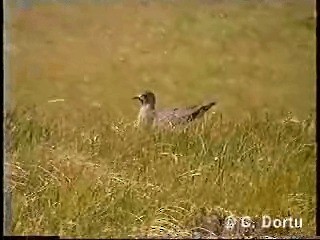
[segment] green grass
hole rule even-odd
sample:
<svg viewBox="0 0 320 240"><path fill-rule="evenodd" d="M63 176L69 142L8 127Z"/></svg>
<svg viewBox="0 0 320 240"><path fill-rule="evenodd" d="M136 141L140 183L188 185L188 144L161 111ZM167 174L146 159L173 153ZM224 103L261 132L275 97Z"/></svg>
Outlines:
<svg viewBox="0 0 320 240"><path fill-rule="evenodd" d="M315 54L315 35L312 3L296 1L276 5L256 2L203 4L193 2L167 3L157 1L146 6L131 2L107 5L73 4L69 6L57 4L42 4L24 12L13 10L7 27L11 44L6 48L9 58L8 70L10 77L8 89L10 106L6 112L7 150L13 195L13 218L12 233L17 234L55 234L71 237L114 237L161 236L165 233L176 233L180 236L190 236L192 229L203 225L203 216L217 216L221 220L230 214L255 217L266 215L283 218L290 216L303 218L303 229L272 229L263 234L314 235L315 231ZM197 103L209 98L217 99L216 114L208 113L205 118L189 126L173 131L145 131L134 126L138 105L129 98L145 89L153 89L158 97L159 106L179 106ZM64 102L47 102L60 97Z"/></svg>

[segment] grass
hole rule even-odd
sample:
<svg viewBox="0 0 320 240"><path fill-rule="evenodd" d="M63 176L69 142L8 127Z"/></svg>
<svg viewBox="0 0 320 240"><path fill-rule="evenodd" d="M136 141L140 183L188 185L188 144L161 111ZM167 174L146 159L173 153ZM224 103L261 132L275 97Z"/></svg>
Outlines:
<svg viewBox="0 0 320 240"><path fill-rule="evenodd" d="M292 1L285 3L232 2L200 3L189 1L181 3L156 1L146 5L128 1L114 4L39 4L26 11L10 8L10 20L6 25L10 40L7 46L9 82L7 99L10 104L6 111L7 152L13 196L13 234L56 234L67 237L113 237L163 236L168 233L189 236L196 227L202 227L220 234L222 230L210 230L220 224L205 225L203 218L216 216L220 222L228 215L259 217L266 215L282 218L290 216L303 218L303 227L299 229L270 229L262 234L281 235L314 235L315 231L315 54L315 36L312 4L307 1ZM146 132L133 126L137 105L129 98L144 89L153 89L158 97L159 107L193 104L212 97L218 101L216 114L207 114L205 118L185 129ZM57 98L65 100L61 102L49 102Z"/></svg>

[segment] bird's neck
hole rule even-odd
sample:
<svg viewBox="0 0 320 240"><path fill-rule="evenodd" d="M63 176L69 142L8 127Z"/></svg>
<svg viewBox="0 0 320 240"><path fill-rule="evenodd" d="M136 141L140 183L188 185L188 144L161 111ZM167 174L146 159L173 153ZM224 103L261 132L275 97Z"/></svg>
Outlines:
<svg viewBox="0 0 320 240"><path fill-rule="evenodd" d="M149 104L146 104L142 105L142 108L150 110L154 110L155 108L155 104L147 103Z"/></svg>

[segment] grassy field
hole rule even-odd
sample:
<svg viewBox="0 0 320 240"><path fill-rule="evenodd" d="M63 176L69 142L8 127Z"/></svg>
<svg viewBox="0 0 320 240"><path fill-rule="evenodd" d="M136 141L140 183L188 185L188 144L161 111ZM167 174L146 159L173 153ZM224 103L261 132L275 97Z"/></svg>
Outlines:
<svg viewBox="0 0 320 240"><path fill-rule="evenodd" d="M131 237L176 235L186 237L206 229L218 235L224 235L223 219L231 214L259 219L263 215L281 218L289 217L302 218L304 226L300 229L268 229L251 234L266 235L315 235L315 78L315 26L313 1L200 1L154 1L147 5L130 0L116 3L38 4L25 11L10 7L10 17L6 24L9 43L5 46L8 62L6 125L7 141L7 162L12 174L10 179L13 196L12 234L55 234L72 237ZM146 89L151 89L157 94L159 107L190 105L214 98L219 104L202 119L185 129L147 132L134 126L139 105L129 98Z"/></svg>

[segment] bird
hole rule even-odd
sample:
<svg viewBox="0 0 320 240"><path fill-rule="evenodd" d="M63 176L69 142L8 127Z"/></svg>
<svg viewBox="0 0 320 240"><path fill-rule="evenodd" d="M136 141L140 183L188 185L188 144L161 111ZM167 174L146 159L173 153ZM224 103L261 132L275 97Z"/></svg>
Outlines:
<svg viewBox="0 0 320 240"><path fill-rule="evenodd" d="M182 108L176 108L164 110L156 110L156 99L155 94L151 91L147 90L143 92L143 93L133 97L132 99L136 99L140 101L141 107L138 116L138 125L151 126L170 126L172 127L178 125L182 125L193 121L203 116L205 112L207 112L212 106L216 105L216 102L210 101L204 104L196 105L191 106Z"/></svg>

